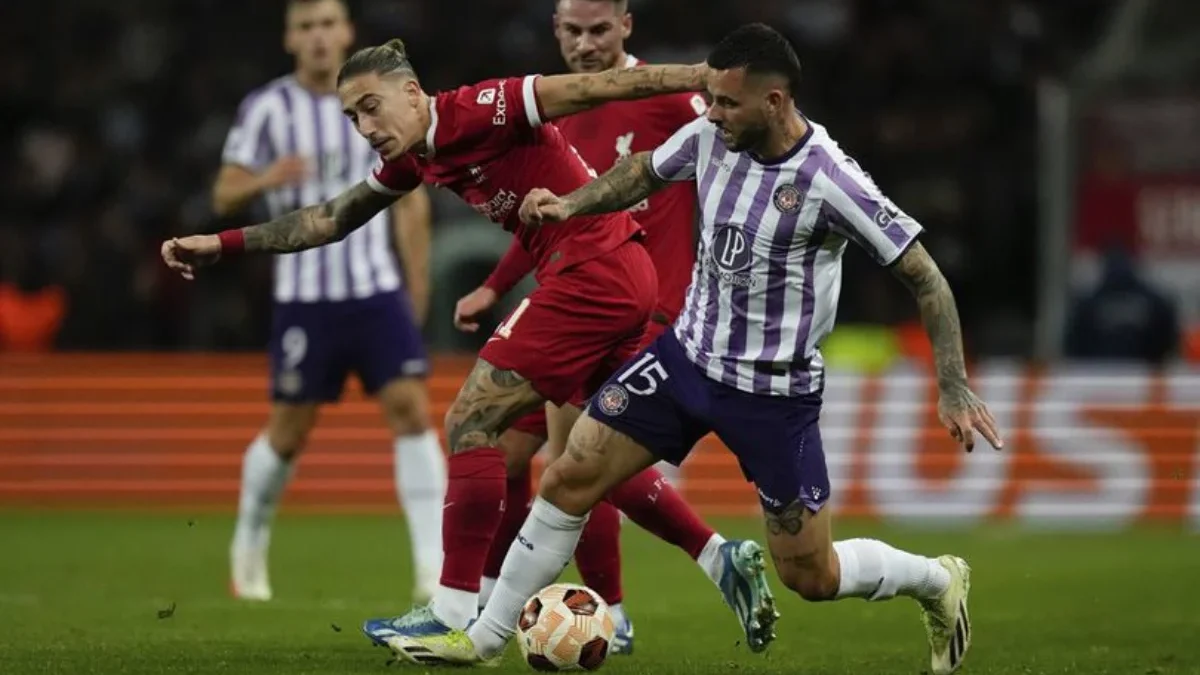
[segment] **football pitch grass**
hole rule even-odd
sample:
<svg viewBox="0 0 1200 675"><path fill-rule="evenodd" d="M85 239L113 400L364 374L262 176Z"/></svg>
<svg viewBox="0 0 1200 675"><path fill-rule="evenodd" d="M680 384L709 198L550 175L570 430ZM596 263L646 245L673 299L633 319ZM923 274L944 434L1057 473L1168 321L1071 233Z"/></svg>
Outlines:
<svg viewBox="0 0 1200 675"><path fill-rule="evenodd" d="M388 652L371 647L358 628L363 618L392 614L409 608L410 565L401 517L283 514L275 530L272 564L275 601L254 605L235 602L227 594L227 546L232 524L229 515L175 512L162 514L35 512L0 512L0 673L18 675L114 673L227 673L235 675L424 672L430 669L386 664ZM1163 675L1200 672L1200 541L1179 529L1150 528L1119 533L1050 533L997 525L968 530L915 530L873 523L848 523L838 526L838 537L873 536L922 553L955 552L973 565L972 616L975 642L962 673ZM624 532L626 605L636 625L636 655L611 658L602 670L609 673L688 673L919 674L929 669L917 606L906 598L878 604L856 600L820 605L806 604L773 583L781 604L779 638L764 656L752 654L740 644L737 623L701 572L683 555L628 525ZM727 535L760 537L756 520L716 521ZM501 672L526 672L513 644Z"/></svg>

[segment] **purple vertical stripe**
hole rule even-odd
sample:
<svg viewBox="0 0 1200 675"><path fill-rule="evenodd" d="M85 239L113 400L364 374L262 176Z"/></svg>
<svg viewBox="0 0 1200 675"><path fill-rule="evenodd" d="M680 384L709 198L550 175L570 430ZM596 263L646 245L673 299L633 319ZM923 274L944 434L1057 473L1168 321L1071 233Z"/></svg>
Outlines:
<svg viewBox="0 0 1200 675"><path fill-rule="evenodd" d="M713 224L714 231L726 223L735 208L753 163L749 156L743 153L738 155L737 161L726 184L721 193ZM701 338L699 364L703 368L707 368L713 348L713 340L719 318L719 303L717 299L720 293L719 274L708 274L708 298ZM705 265L715 265L710 253L710 260L705 261Z"/></svg>
<svg viewBox="0 0 1200 675"><path fill-rule="evenodd" d="M737 357L745 354L749 324L748 307L750 292L747 286L734 284L731 295L732 315L730 322L730 341L726 353L726 357L723 367L722 382L735 387L737 382ZM767 166L762 169L763 174L762 181L755 192L744 222L744 234L748 245L753 251L761 222L765 217L777 184L782 184L788 174L781 174L778 166ZM773 248L768 254L768 261L774 252ZM751 259L751 275L754 263L752 254Z"/></svg>
<svg viewBox="0 0 1200 675"><path fill-rule="evenodd" d="M802 266L804 276L802 288L801 311L801 321L797 336L794 354L793 367L801 368L800 372L793 374L793 385L788 389L790 393L807 392L811 385L811 373L806 355L806 344L811 333L816 301L815 292L815 277L814 273L815 259L829 231L827 221L820 216L814 225L812 233L809 238L808 249L805 253Z"/></svg>
<svg viewBox="0 0 1200 675"><path fill-rule="evenodd" d="M294 105L290 88L285 84L279 88L284 107L285 114L283 122L286 128L285 145L281 156L295 155L298 151L298 144L296 135L294 115ZM292 197L291 203L282 205L282 210L286 213L301 207L301 198L300 189L297 185L290 190ZM301 267L298 254L292 254L296 255L293 285L297 299L300 295Z"/></svg>
<svg viewBox="0 0 1200 675"><path fill-rule="evenodd" d="M707 201L709 191L719 171L724 170L716 166L727 157L729 153L724 144L714 137L711 142L710 159L702 168L699 164L699 152L697 152L697 172L700 176L697 191L699 203L698 213L700 220L700 229L704 229L704 205ZM705 283L705 276L706 262L701 255L703 252L702 241L697 241L697 260L695 266L697 273L695 283L690 293L695 302L691 303L690 312L683 323L687 335L695 335L700 329L701 304L699 300L701 284Z"/></svg>
<svg viewBox="0 0 1200 675"><path fill-rule="evenodd" d="M854 176L848 173L822 148L818 147L813 150L823 155L822 170L834 185L848 196L874 227L878 227L897 248L905 247L913 237L900 223L898 218L893 218L882 201L871 195L867 187ZM866 249L876 254L874 245ZM852 225L855 220L844 214Z"/></svg>
<svg viewBox="0 0 1200 675"><path fill-rule="evenodd" d="M358 167L355 164L355 159L353 150L354 136L355 132L349 119L342 116L342 122L341 149L344 155L343 180L348 187L357 182L356 179Z"/></svg>
<svg viewBox="0 0 1200 675"><path fill-rule="evenodd" d="M316 202L321 202L333 196L326 193L328 173L322 114L322 106L321 96L309 90L305 90L312 109L312 121L314 128L314 145L316 180ZM320 283L318 298L328 299L334 284L332 276L335 272L333 266L328 263L328 257L336 255L344 255L340 247L327 246L321 252L321 268L318 272Z"/></svg>
<svg viewBox="0 0 1200 675"><path fill-rule="evenodd" d="M788 314L788 309L785 305L789 270L786 256L782 261L772 261L767 282L763 348L755 368L754 392L769 392L774 362L781 345L784 322ZM819 147L813 146L798 169L795 186L799 191L801 205L806 199L816 172L820 170L823 160L818 153ZM773 241L774 250L789 251L792 247L803 208L781 219L776 229ZM815 258L815 252L821 243L810 238L804 260L804 289L809 289L812 282L811 264ZM811 326L811 315L805 315L802 320L807 319ZM811 299L811 292L801 299Z"/></svg>
<svg viewBox="0 0 1200 675"><path fill-rule="evenodd" d="M659 164L657 171L661 178L673 180L690 161L694 167L697 160L698 134L692 133L686 137L680 147Z"/></svg>
<svg viewBox="0 0 1200 675"><path fill-rule="evenodd" d="M253 164L255 169L264 169L277 159L270 132L270 118L269 114L264 114L262 120L257 139L255 151L253 157Z"/></svg>
<svg viewBox="0 0 1200 675"><path fill-rule="evenodd" d="M285 112L286 138L285 155L294 155L298 152L298 148L295 125L294 108L294 103L291 90L288 86L282 86L280 90ZM287 207L288 211L301 208L301 195L299 186L292 187L292 201Z"/></svg>

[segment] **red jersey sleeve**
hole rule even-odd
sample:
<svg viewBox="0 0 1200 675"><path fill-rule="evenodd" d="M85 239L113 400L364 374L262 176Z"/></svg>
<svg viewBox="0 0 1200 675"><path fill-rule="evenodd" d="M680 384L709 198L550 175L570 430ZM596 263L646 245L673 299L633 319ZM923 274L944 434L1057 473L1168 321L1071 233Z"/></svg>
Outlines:
<svg viewBox="0 0 1200 675"><path fill-rule="evenodd" d="M374 169L368 176L366 182L376 192L387 195L400 196L420 186L423 180L423 172L416 159L409 154L405 154L395 161L388 162L381 158Z"/></svg>
<svg viewBox="0 0 1200 675"><path fill-rule="evenodd" d="M433 129L427 141L434 152L450 147L484 143L491 139L504 138L512 134L520 134L541 126L545 120L534 86L539 75L488 80L438 95L434 105Z"/></svg>
<svg viewBox="0 0 1200 675"><path fill-rule="evenodd" d="M704 97L698 93L684 93L677 96L677 105L674 106L674 111L677 116L673 121L680 127L687 124L706 113L708 108L708 103Z"/></svg>
<svg viewBox="0 0 1200 675"><path fill-rule="evenodd" d="M484 283L486 287L492 289L499 296L504 296L532 271L536 268L536 262L515 236L509 249Z"/></svg>

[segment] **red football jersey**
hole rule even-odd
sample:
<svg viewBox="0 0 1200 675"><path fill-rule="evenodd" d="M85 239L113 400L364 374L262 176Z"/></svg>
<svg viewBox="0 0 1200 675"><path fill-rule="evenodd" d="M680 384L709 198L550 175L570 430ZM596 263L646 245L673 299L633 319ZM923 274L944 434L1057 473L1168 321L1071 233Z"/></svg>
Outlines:
<svg viewBox="0 0 1200 675"><path fill-rule="evenodd" d="M634 153L653 150L668 139L681 127L705 113L708 104L700 94L684 93L665 95L641 100L609 102L593 109L558 119L554 123L589 164L600 173L608 171L617 161ZM695 255L696 186L692 180L671 184L628 210L646 231L646 246L656 266L659 280L660 310L673 322L682 308L686 289L690 282ZM625 68L643 64L636 59L628 57Z"/></svg>
<svg viewBox="0 0 1200 675"><path fill-rule="evenodd" d="M368 180L373 189L390 194L406 193L422 182L450 189L480 213L513 233L537 263L538 279L610 252L642 231L627 213L577 217L562 223L528 228L518 218L519 207L529 190L542 187L562 196L586 184L596 175L554 125L546 124L535 93L535 76L487 81L430 97L432 122L426 138L427 154L409 153L393 162L382 162Z"/></svg>

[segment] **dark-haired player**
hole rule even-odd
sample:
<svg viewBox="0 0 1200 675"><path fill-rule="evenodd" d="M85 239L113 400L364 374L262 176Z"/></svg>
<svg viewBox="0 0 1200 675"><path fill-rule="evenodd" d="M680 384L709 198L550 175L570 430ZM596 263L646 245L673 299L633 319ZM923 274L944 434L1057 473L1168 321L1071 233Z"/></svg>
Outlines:
<svg viewBox="0 0 1200 675"><path fill-rule="evenodd" d="M972 450L976 430L998 449L1002 445L989 412L968 386L955 301L945 279L917 239L921 226L889 201L821 126L798 113L794 97L801 67L791 45L773 29L757 23L733 31L709 55L711 110L652 152L636 153L597 180L560 198L551 190L531 190L521 209L522 220L548 228L565 219L622 210L675 181L696 181L701 209L701 247L683 312L676 325L604 383L569 436L567 452L547 468L530 515L507 557L493 596L478 620L458 641L429 639L413 632L396 639L403 655L423 649L424 661L478 663L499 654L513 633L525 600L554 579L571 555L589 510L610 488L662 457L678 463L701 435L714 431L734 452L761 499L772 557L782 582L807 600L916 598L924 614L934 674L943 675L959 668L972 638L967 609L970 567L958 557L925 558L868 538L832 542L828 478L818 425L825 374L818 346L833 326L844 249L853 241L893 271L915 294L936 355L940 417L954 438ZM735 607L753 649L769 641L767 607Z"/></svg>
<svg viewBox="0 0 1200 675"><path fill-rule="evenodd" d="M424 92L399 40L355 52L339 73L339 93L344 111L383 159L378 169L365 181L325 202L252 227L164 242L161 252L168 265L192 279L198 266L236 252L290 252L312 248L343 237L422 182L450 188L481 213L512 231L537 261L539 286L493 333L447 415L447 433L452 452L443 519L444 564L433 602L387 624L387 630L421 631L424 635L459 634L477 614L477 594L486 556L501 516L506 485L505 457L497 438L513 421L549 401L564 406L580 391L588 394L640 346L658 298L656 272L642 244L642 231L627 213L581 217L549 228L522 225L517 210L527 191L544 183L566 192L584 186L594 173L555 127L545 123L608 101L702 89L708 66L650 66L597 73L495 79L434 96ZM727 601L738 603L740 589L765 581L761 572L740 562L753 542L729 541L710 553L707 570L713 580L729 579ZM363 629L375 639L383 639L382 627L370 622Z"/></svg>
<svg viewBox="0 0 1200 675"><path fill-rule="evenodd" d="M272 406L265 428L245 451L237 524L230 550L232 594L241 599L268 600L272 596L267 561L272 516L319 415L320 406L340 399L348 372L355 371L367 392L377 397L393 435L397 492L408 522L414 561L414 598L430 598L436 585L442 556L441 515L446 485L446 460L436 432L430 425L424 378L429 368L418 324L428 298L429 198L423 189L410 194L340 241L309 250L275 257L274 302L270 353ZM337 74L353 42L353 28L344 0L290 0L286 8L284 46L295 57L295 71L250 93L242 103L223 152L223 163L213 189L214 210L221 215L231 214L262 197L272 217L328 199L371 174L376 154L342 114L336 87Z"/></svg>
<svg viewBox="0 0 1200 675"><path fill-rule="evenodd" d="M701 559L706 548L715 548L721 542L714 532L695 514L657 467L650 467L619 486L592 510L574 557L583 581L608 603L617 629L609 653L620 654L633 652L634 626L624 611L620 556L620 510L641 526L686 550L693 559ZM593 168L603 172L633 152L652 149L704 112L708 105L700 94L689 92L629 101L615 101L557 120L555 125ZM648 341L660 335L679 315L695 255L695 185L681 181L628 209L646 232L645 244L658 274L659 302L653 314ZM627 0L557 0L553 27L564 60L572 72L595 73L644 64L624 50L634 25ZM486 601L507 551L527 515L532 485L526 471L512 471L515 459L532 456L549 440L546 451L550 459L561 454L574 417L558 413L556 429L548 430L544 408L517 421L500 439L510 458L505 514L490 552L480 595L481 607ZM460 300L455 320L474 329L474 317L492 306L536 266L520 242L516 240L485 284Z"/></svg>

